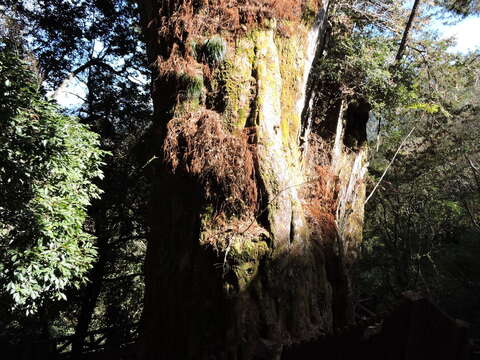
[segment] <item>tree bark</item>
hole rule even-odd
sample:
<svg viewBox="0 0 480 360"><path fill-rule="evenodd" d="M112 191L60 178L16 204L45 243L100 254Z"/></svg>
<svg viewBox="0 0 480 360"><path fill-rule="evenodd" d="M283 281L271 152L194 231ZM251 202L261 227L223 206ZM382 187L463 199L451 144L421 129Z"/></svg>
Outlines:
<svg viewBox="0 0 480 360"><path fill-rule="evenodd" d="M152 182L149 241L145 266L146 278L144 344L143 359L280 359L283 346L334 333L354 322L348 269L361 240L365 194L366 149L362 138L369 108L354 109L348 104L336 107L328 114L319 114L314 110L317 103L315 65L321 58L328 4L326 0L311 8L306 0L297 14L291 2L261 0L247 6L240 0L230 6L223 2L155 1L139 1L149 56L155 67L152 95L155 109L155 122L150 135L147 169ZM210 45L220 37L225 45L224 57L213 61ZM345 146L346 138L359 137L351 151ZM191 86L198 77L202 80L200 90Z"/></svg>
<svg viewBox="0 0 480 360"><path fill-rule="evenodd" d="M84 350L86 339L94 311L102 288L106 267L106 246L105 241L99 242L99 257L97 262L96 262L89 278L90 282L85 289L85 293L83 295L79 314L75 328L75 337L72 343L72 353L74 358L81 358Z"/></svg>

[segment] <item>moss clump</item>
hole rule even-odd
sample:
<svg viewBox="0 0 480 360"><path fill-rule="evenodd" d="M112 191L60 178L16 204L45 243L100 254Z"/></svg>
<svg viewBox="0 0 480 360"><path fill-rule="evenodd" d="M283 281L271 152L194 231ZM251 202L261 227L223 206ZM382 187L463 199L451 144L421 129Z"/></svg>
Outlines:
<svg viewBox="0 0 480 360"><path fill-rule="evenodd" d="M316 13L313 9L307 6L304 11L302 15L302 20L305 24L312 25L315 23L317 14Z"/></svg>
<svg viewBox="0 0 480 360"><path fill-rule="evenodd" d="M204 88L204 83L203 76L199 75L197 76L193 76L185 74L181 74L179 78L179 84L181 89L183 89L184 95L186 101L198 100L201 98Z"/></svg>
<svg viewBox="0 0 480 360"><path fill-rule="evenodd" d="M312 26L315 22L317 19L317 15L319 11L320 6L320 1L316 0L308 0L305 5L302 12L302 21L308 26Z"/></svg>
<svg viewBox="0 0 480 360"><path fill-rule="evenodd" d="M266 254L269 250L266 239L266 234L263 234L259 239L255 238L246 238L242 237L233 242L231 245L230 257L238 264L246 262L256 261L262 256Z"/></svg>
<svg viewBox="0 0 480 360"><path fill-rule="evenodd" d="M191 75L184 73L177 77L177 86L179 97L179 101L176 105L173 111L173 117L181 117L190 112L197 111L199 108L203 100L205 92L204 80L202 75Z"/></svg>
<svg viewBox="0 0 480 360"><path fill-rule="evenodd" d="M200 216L200 220L202 225L202 228L207 229L208 227L211 223L212 222L215 215L215 211L214 207L210 204L207 204L202 211Z"/></svg>
<svg viewBox="0 0 480 360"><path fill-rule="evenodd" d="M261 259L268 255L270 253L270 249L267 243L267 238L265 234L259 238L248 238L242 237L234 240L231 245L231 249L228 255L228 260L232 265L232 270L237 283L238 291L245 291L247 288L255 278L257 276Z"/></svg>
<svg viewBox="0 0 480 360"><path fill-rule="evenodd" d="M224 61L226 56L227 50L227 45L225 40L220 37L216 36L203 42L200 46L198 44L195 48L195 51L198 61L203 62L211 66L215 66L218 65Z"/></svg>

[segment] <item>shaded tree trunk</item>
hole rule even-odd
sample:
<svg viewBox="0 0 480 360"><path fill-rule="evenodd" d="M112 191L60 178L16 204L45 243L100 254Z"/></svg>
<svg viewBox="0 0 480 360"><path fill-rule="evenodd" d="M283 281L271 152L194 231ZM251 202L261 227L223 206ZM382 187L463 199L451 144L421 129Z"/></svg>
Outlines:
<svg viewBox="0 0 480 360"><path fill-rule="evenodd" d="M99 243L99 257L89 277L90 282L86 288L82 297L82 301L79 314L75 328L75 337L72 343L72 352L74 357L80 358L84 350L86 339L90 325L99 296L102 289L103 282L103 278L105 274L106 266L106 255L105 253L106 247L105 243Z"/></svg>
<svg viewBox="0 0 480 360"><path fill-rule="evenodd" d="M155 109L155 123L152 129L146 168L150 175L153 187L149 219L151 228L145 268L146 278L144 345L144 359L174 358L179 359L273 359L280 358L283 346L334 333L353 322L350 285L348 270L361 240L365 194L363 179L366 169L365 127L369 108L342 102L323 115L314 110L319 101L315 64L322 57L328 1L256 1L154 1L139 1L150 60L155 69L152 93Z"/></svg>

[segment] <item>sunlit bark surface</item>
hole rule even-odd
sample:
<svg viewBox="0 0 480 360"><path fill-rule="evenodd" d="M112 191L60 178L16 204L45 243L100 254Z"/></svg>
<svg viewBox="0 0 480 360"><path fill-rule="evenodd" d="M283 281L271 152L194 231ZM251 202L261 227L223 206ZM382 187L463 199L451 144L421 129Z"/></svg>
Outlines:
<svg viewBox="0 0 480 360"><path fill-rule="evenodd" d="M150 60L156 71L152 92L156 116L149 143L149 162L147 167L153 183L150 217L151 231L146 265L145 338L145 359L274 359L280 357L283 346L330 334L352 322L352 316L348 270L361 240L365 191L363 180L366 169L365 127L369 110L368 106L340 103L327 114L315 112L319 91L314 69L324 50L325 22L329 2L255 1L146 1L140 1Z"/></svg>

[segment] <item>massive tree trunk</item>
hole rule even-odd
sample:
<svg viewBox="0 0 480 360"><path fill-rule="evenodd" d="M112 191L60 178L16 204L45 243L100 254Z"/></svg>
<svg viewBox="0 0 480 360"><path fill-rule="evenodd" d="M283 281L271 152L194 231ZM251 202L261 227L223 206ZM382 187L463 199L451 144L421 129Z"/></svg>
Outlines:
<svg viewBox="0 0 480 360"><path fill-rule="evenodd" d="M149 57L156 70L152 93L155 110L155 124L151 133L149 161L146 165L153 183L150 217L151 229L146 263L145 332L145 359L273 359L279 357L283 346L334 333L353 322L348 269L361 239L365 190L363 179L366 167L365 126L368 115L368 104L349 104L342 100L336 102L323 114L318 111L319 93L315 64L323 55L328 1L308 1L238 0L234 1L140 0Z"/></svg>

